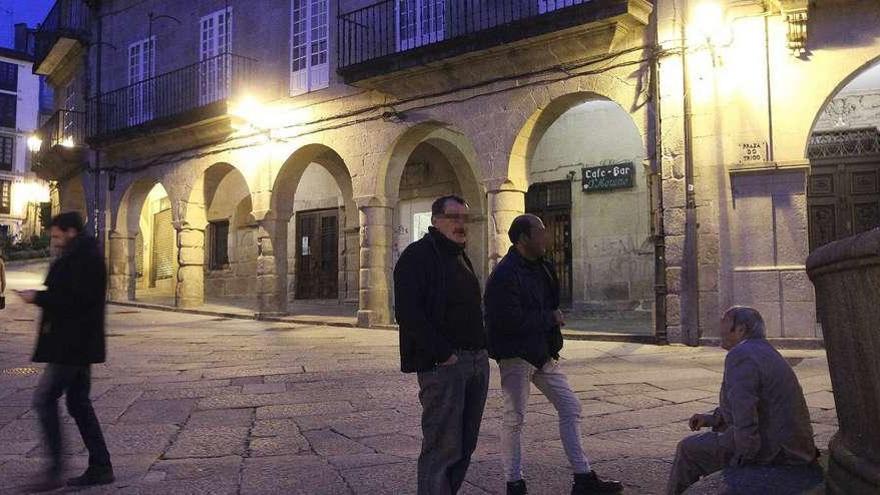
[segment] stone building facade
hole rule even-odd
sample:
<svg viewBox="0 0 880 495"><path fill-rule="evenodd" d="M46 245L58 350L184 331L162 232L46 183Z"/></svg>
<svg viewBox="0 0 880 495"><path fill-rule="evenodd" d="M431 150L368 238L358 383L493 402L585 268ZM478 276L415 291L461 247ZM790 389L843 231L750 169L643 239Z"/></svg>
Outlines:
<svg viewBox="0 0 880 495"><path fill-rule="evenodd" d="M478 8L457 1L419 2L221 0L85 1L59 0L53 12L83 12L83 24L56 37L47 18L35 67L69 100L56 102L59 112L72 103L89 115L75 150L54 150L42 173L59 184L61 207L85 211L103 240L111 274L110 298L196 307L208 302L240 302L261 313L296 313L304 302L324 301L349 310L361 326L393 324L392 269L398 254L427 228L431 200L441 194L461 194L471 206L468 252L483 280L509 247L506 231L513 217L528 210L542 216L554 238L552 250L572 320L614 331L633 331L653 340L697 344L715 337L718 311L733 303L756 305L766 316L772 337L804 341L818 337L812 290L803 269L809 246L809 138L826 102L852 78L880 57L880 6L869 0L771 0L698 2L694 0L537 0L533 2L482 2Z"/></svg>

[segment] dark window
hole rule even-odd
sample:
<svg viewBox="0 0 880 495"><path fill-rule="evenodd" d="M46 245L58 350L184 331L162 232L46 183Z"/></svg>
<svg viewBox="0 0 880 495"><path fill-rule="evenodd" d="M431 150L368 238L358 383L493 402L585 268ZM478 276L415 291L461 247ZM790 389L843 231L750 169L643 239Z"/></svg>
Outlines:
<svg viewBox="0 0 880 495"><path fill-rule="evenodd" d="M210 259L209 268L212 270L218 270L226 268L229 264L228 255L228 245L229 225L229 221L215 221L209 224Z"/></svg>
<svg viewBox="0 0 880 495"><path fill-rule="evenodd" d="M5 94L0 94L0 127L16 128L16 112L17 98L15 95Z"/></svg>
<svg viewBox="0 0 880 495"><path fill-rule="evenodd" d="M0 62L0 90L17 91L18 65L6 62Z"/></svg>
<svg viewBox="0 0 880 495"><path fill-rule="evenodd" d="M15 138L8 136L0 136L0 170L4 170L11 171L13 168Z"/></svg>
<svg viewBox="0 0 880 495"><path fill-rule="evenodd" d="M11 182L7 180L0 180L0 214L10 214L11 210Z"/></svg>

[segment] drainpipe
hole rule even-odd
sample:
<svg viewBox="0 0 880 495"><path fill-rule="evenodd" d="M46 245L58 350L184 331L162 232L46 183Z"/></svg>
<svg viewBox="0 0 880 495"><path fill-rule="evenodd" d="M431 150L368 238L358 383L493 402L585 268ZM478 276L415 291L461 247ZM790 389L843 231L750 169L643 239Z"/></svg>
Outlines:
<svg viewBox="0 0 880 495"><path fill-rule="evenodd" d="M685 209L685 233L682 265L681 322L685 343L694 346L699 344L699 315L697 219L694 179L693 146L691 86L690 88L688 54L689 43L687 32L689 2L685 1L682 10L682 20L680 28L680 34L682 41L682 58L684 138L685 168L684 174L686 202Z"/></svg>
<svg viewBox="0 0 880 495"><path fill-rule="evenodd" d="M654 15L655 27L654 52L651 58L650 72L654 109L653 134L654 140L653 177L652 190L655 215L653 238L654 244L654 301L655 323L654 334L658 344L668 344L667 327L667 310L666 299L668 290L666 280L665 237L663 191L662 132L661 100L659 78L659 58L661 49L657 42L659 38L656 9Z"/></svg>
<svg viewBox="0 0 880 495"><path fill-rule="evenodd" d="M96 43L95 98L95 107L94 122L96 133L101 125L102 120L101 111L102 77L103 24L103 20L100 14L100 2L96 2L92 9L96 23L97 39ZM100 185L101 181L101 159L102 157L100 149L96 147L94 158L94 199L95 203L94 212L94 226L96 239L100 248L103 252L105 246L101 224L100 216L102 211L101 189Z"/></svg>

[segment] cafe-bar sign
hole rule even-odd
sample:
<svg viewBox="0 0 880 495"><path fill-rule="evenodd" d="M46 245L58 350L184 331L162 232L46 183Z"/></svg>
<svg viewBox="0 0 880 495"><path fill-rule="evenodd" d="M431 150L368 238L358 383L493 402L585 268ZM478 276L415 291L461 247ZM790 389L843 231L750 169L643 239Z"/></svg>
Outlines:
<svg viewBox="0 0 880 495"><path fill-rule="evenodd" d="M623 188L630 188L634 187L635 167L632 162L627 162L623 163L613 164L591 167L586 167L582 168L582 188L583 192L590 192L605 191Z"/></svg>

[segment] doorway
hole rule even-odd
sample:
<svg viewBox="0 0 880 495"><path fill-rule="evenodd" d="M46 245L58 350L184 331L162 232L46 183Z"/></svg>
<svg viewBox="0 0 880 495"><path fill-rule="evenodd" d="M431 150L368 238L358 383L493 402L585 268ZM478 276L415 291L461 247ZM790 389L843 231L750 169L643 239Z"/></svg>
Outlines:
<svg viewBox="0 0 880 495"><path fill-rule="evenodd" d="M338 221L339 209L323 209L325 210L301 211L296 213L296 275L296 299L338 299L338 268L339 246Z"/></svg>
<svg viewBox="0 0 880 495"><path fill-rule="evenodd" d="M569 309L572 305L572 247L571 224L571 183L567 181L555 181L553 182L535 184L529 187L526 196L526 213L530 213L540 217L545 226L548 240L546 256L554 266L560 289L560 304Z"/></svg>

